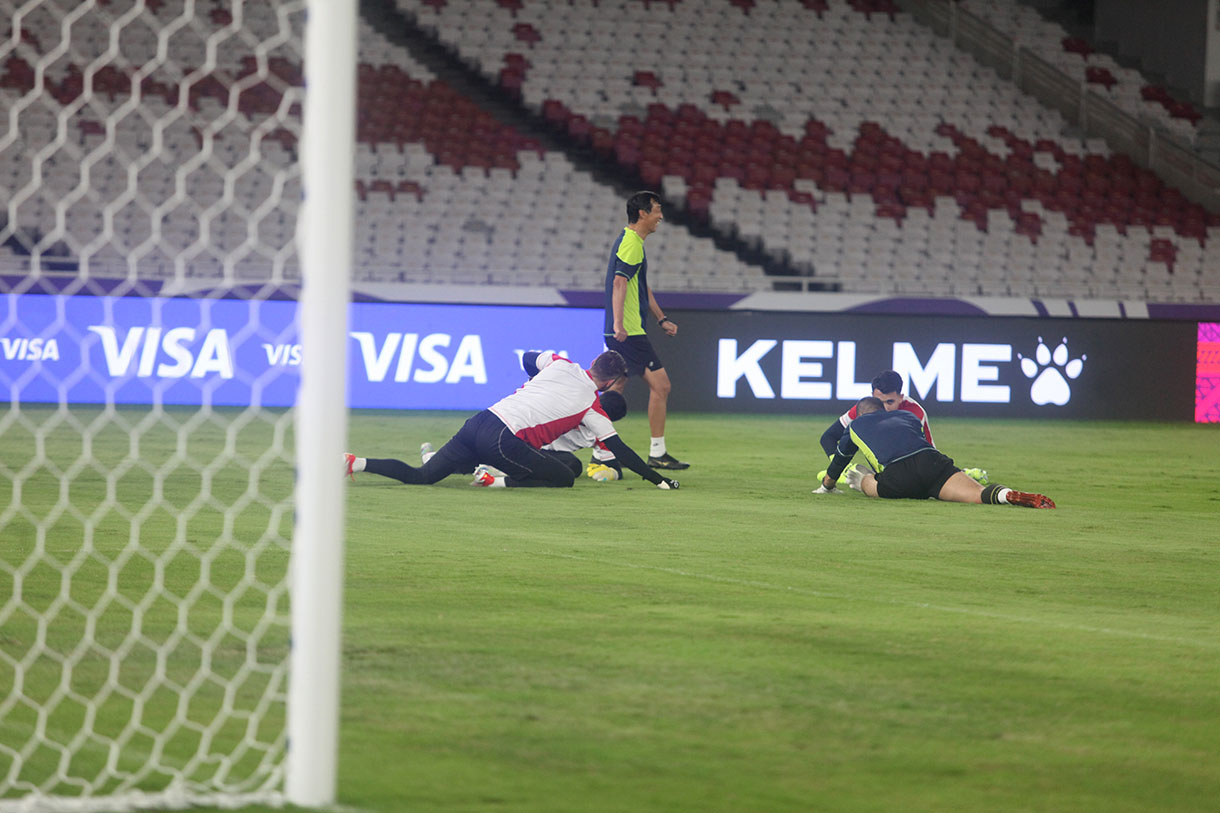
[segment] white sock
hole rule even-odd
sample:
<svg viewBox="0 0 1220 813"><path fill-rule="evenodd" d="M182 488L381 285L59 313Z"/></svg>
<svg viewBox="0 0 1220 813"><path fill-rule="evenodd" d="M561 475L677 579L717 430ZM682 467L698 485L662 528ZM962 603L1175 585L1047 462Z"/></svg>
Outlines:
<svg viewBox="0 0 1220 813"><path fill-rule="evenodd" d="M666 445L664 437L652 437L650 443L650 456L655 457L660 457L666 454Z"/></svg>
<svg viewBox="0 0 1220 813"><path fill-rule="evenodd" d="M494 477L490 487L498 487L502 488L506 487L505 476Z"/></svg>
<svg viewBox="0 0 1220 813"><path fill-rule="evenodd" d="M353 473L365 471L366 467L367 459L360 457L355 457L352 466Z"/></svg>
<svg viewBox="0 0 1220 813"><path fill-rule="evenodd" d="M1000 502L1004 503L1008 503L1008 496L1012 491L1012 489L1004 487L999 490L998 494L998 498Z"/></svg>
<svg viewBox="0 0 1220 813"><path fill-rule="evenodd" d="M429 451L421 454L421 462L425 464L437 453L434 451Z"/></svg>

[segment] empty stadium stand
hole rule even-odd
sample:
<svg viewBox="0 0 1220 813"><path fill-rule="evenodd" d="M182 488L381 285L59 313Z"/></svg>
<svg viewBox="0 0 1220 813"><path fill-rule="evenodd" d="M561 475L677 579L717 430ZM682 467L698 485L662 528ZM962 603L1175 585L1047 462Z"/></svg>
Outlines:
<svg viewBox="0 0 1220 813"><path fill-rule="evenodd" d="M0 92L18 112L19 129L0 150L0 177L9 195L0 263L21 271L23 257L38 256L41 272L69 266L84 277L132 275L142 280L173 280L177 285L291 282L298 276L293 233L300 183L290 159L296 146L299 115L275 117L301 86L300 54L272 54L263 65L247 53L219 50L217 67L204 72L204 37L197 35L175 45L175 62L139 80L111 65L89 74L89 105L76 104L86 87L81 61L56 61L45 74L55 106L21 99L35 84L35 65L60 42L59 21L37 13L22 20L22 46L3 63ZM498 121L364 24L358 73L356 266L358 279L376 283L506 284L595 289L603 285L603 255L621 222L624 194L523 133ZM762 271L702 237L677 229L651 253L659 261L653 285L680 290L749 291L767 285ZM77 53L104 53L109 37L106 18L86 15L87 27L72 32ZM134 26L121 47L132 66L154 59L157 44L154 28ZM265 36L283 24L271 8L256 4L242 24ZM148 12L172 20L182 3L152 3ZM219 4L210 17L217 31L234 21ZM240 204L236 212L221 212L216 203L230 193ZM96 148L113 140L120 155ZM125 168L132 158L140 168L133 177ZM138 92L141 115L131 104Z"/></svg>
<svg viewBox="0 0 1220 813"><path fill-rule="evenodd" d="M1044 19L1037 10L1014 0L960 0L957 6L981 17L1024 47L1028 47L1058 67L1067 75L1101 92L1132 115L1150 119L1189 143L1195 143L1203 114L1189 102L1174 98L1165 87L1149 82L1139 71L1121 66L1113 57L1095 50L1081 37L1071 35L1059 24Z"/></svg>
<svg viewBox="0 0 1220 813"><path fill-rule="evenodd" d="M396 0L419 26L570 137L662 189L692 213L828 287L851 291L968 295L1071 296L1199 300L1216 294L1218 218L1102 142L1071 137L1066 122L887 2L700 3L629 0L477 4L468 0ZM1045 36L1023 13L1015 14L1020 31ZM1134 79L1115 83L1116 93L1128 90ZM1082 57L1057 42L1066 59Z"/></svg>
<svg viewBox="0 0 1220 813"><path fill-rule="evenodd" d="M0 184L5 190L0 260L19 269L28 257L36 274L71 267L83 278L114 276L153 281L170 277L227 280L291 275L293 267L294 206L301 194L290 157L296 141L296 116L273 116L282 105L292 106L300 79L300 54L268 48L259 61L236 32L213 39L215 66L208 69L208 37L232 24L269 38L295 23L270 5L252 4L237 24L219 5L211 13L212 32L189 26L172 27L166 41L171 59L158 55L166 23L182 12L182 2L151 2L118 31L118 58L106 60L115 19L135 16L131 3L110 2L95 11L72 16L69 43L64 18L49 5L35 6L19 17L19 44L0 52L0 97L10 114L8 134L0 138ZM281 196L291 202L287 210L277 205ZM232 196L235 207L217 205Z"/></svg>
<svg viewBox="0 0 1220 813"><path fill-rule="evenodd" d="M367 29L362 39L357 167L359 266L375 281L545 285L563 288L598 289L604 283L604 253L624 219L622 190L601 182L560 152L544 148L540 141L496 120L386 39ZM678 228L668 228L664 239L651 241L648 249L655 268L654 286L671 290L749 291L768 285L761 269L716 246L712 240Z"/></svg>
<svg viewBox="0 0 1220 813"><path fill-rule="evenodd" d="M1019 296L1202 302L1220 299L1220 218L1100 140L1075 137L1069 123L885 0L392 0L393 13L362 24L358 78L356 267L359 280L381 284L529 285L592 290L600 288L602 254L622 218L623 192L640 183L660 190L677 216L648 246L657 289L740 292L786 287L919 296ZM23 268L36 255L40 274L68 268L85 277L112 275L171 281L291 283L298 274L294 242L301 55L276 49L258 56L221 34L214 67L206 70L208 37L241 26L266 36L292 23L269 6L249 3L236 23L224 3L212 3L210 32L186 28L174 35L172 63L157 63L157 35L149 25L123 28L120 61L94 69L86 55L108 48L108 20L87 14L73 30L74 50L57 55L62 22L38 11L22 17L20 36L0 40L0 95L17 126L0 139L0 185L9 193L0 218L0 268ZM1198 114L1009 0L965 0L960 4L1050 56L1068 73L1190 137ZM542 131L505 122L411 53L401 32L425 36ZM172 19L183 0L163 0L141 12ZM114 143L137 172L98 145ZM26 94L38 81L47 89L35 103ZM232 196L236 213L214 205Z"/></svg>

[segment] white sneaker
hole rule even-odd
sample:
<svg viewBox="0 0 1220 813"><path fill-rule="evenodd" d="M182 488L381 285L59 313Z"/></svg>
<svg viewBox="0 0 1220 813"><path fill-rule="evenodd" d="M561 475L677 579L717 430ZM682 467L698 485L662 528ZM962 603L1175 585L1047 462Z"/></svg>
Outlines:
<svg viewBox="0 0 1220 813"><path fill-rule="evenodd" d="M480 475L480 473L484 472L494 477L504 477L505 473L497 468L486 464L479 464L476 468L474 473L476 477Z"/></svg>
<svg viewBox="0 0 1220 813"><path fill-rule="evenodd" d="M431 457L435 454L434 448L430 442L423 442L420 447L421 462L426 464Z"/></svg>
<svg viewBox="0 0 1220 813"><path fill-rule="evenodd" d="M863 468L857 465L849 468L844 472L844 476L850 488L857 491L862 491L862 481L867 473Z"/></svg>
<svg viewBox="0 0 1220 813"><path fill-rule="evenodd" d="M819 485L819 487L811 491L812 494L842 494L843 492L837 488L833 487L828 489L823 485Z"/></svg>

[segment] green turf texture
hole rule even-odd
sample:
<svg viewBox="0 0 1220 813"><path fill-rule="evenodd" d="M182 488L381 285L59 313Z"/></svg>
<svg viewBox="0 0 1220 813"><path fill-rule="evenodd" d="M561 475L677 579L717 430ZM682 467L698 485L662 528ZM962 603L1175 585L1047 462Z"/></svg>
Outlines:
<svg viewBox="0 0 1220 813"><path fill-rule="evenodd" d="M667 433L671 452L693 463L678 492L661 492L628 472L626 481L599 484L583 477L571 491L474 489L459 475L433 487L407 487L366 473L335 484L349 493L339 794L342 805L363 810L663 811L914 810L1215 810L1220 794L1220 453L1218 427L1175 424L931 419L938 445L961 465L985 467L994 482L1050 495L1060 507L1053 511L809 494L825 461L816 442L831 416L787 417L673 415ZM416 460L421 441L442 442L460 427L464 413L353 413L349 447L358 454ZM627 443L646 450L647 423L637 414L619 424ZM28 453L13 431L0 434L5 465ZM81 484L83 503L105 484L99 476ZM27 485L22 498L36 514L40 500ZM189 502L197 478L169 501ZM19 522L0 529L6 550ZM291 483L287 474L266 484L272 492Z"/></svg>

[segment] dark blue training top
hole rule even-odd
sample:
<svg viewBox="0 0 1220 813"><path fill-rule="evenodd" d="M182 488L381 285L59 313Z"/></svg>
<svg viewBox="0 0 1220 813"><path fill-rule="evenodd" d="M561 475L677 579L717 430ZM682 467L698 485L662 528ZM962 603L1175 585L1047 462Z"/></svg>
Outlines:
<svg viewBox="0 0 1220 813"><path fill-rule="evenodd" d="M902 409L891 412L879 411L859 416L853 420L837 445L835 457L827 471L828 476L837 479L850 462L857 451L861 451L874 470L879 472L892 463L918 453L935 449L925 438L922 422L914 415Z"/></svg>

